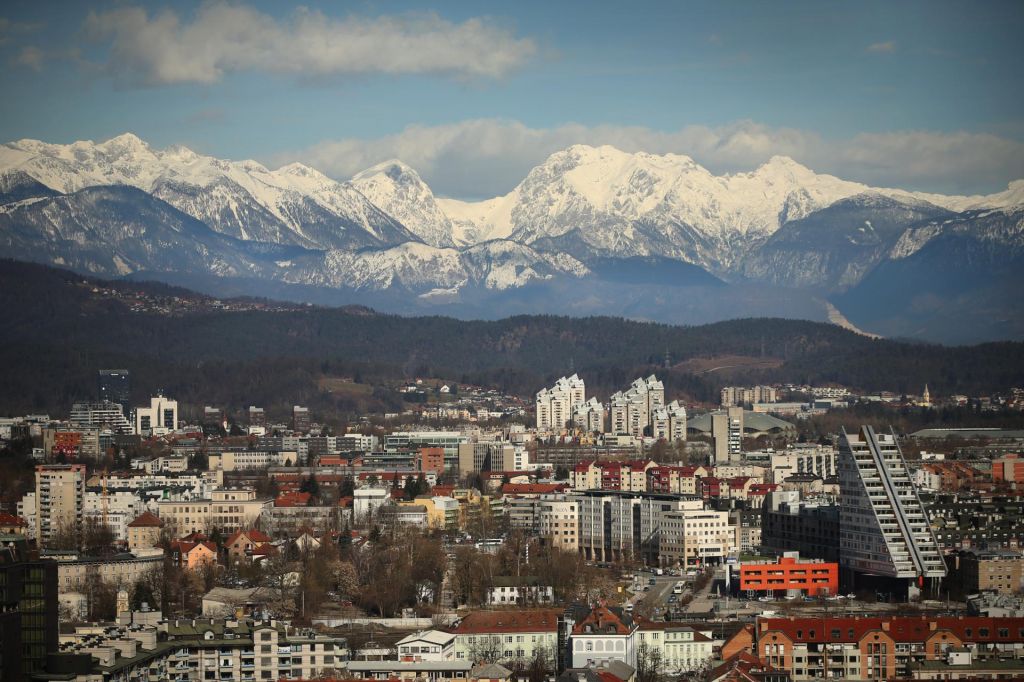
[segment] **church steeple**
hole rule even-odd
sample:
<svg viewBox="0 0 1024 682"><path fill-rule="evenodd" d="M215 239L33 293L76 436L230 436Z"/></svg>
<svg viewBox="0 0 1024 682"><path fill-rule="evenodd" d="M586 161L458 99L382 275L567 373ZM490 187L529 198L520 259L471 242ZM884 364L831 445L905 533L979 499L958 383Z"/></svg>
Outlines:
<svg viewBox="0 0 1024 682"><path fill-rule="evenodd" d="M926 384L923 391L921 404L924 406L930 406L931 402L929 389L927 384Z"/></svg>

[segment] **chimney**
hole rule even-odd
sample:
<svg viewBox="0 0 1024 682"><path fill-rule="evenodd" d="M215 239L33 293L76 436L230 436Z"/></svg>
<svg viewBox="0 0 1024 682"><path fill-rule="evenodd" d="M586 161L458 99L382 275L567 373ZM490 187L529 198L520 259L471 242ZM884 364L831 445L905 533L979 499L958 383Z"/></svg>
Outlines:
<svg viewBox="0 0 1024 682"><path fill-rule="evenodd" d="M881 627L884 632L889 632L891 623L889 619L885 619L881 621Z"/></svg>

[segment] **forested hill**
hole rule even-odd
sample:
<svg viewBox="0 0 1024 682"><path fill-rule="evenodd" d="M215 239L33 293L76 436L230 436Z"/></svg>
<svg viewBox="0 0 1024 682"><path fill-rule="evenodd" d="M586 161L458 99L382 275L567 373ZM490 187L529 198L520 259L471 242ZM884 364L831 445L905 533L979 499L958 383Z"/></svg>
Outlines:
<svg viewBox="0 0 1024 682"><path fill-rule="evenodd" d="M250 300L221 301L163 284L104 282L46 266L0 260L0 301L3 309L0 414L35 410L64 411L73 400L94 397L96 368L122 366L131 369L136 400L159 387L186 402L229 405L317 403L345 410L358 408L347 398L321 394L316 380L323 375L346 376L368 383L414 376L439 376L466 383L487 383L526 397L561 374L576 371L585 377L589 391L604 397L643 372L656 371L665 378L669 394L713 401L722 382L752 381L835 382L862 389L918 393L926 382L934 395L989 393L1024 384L1024 343L1006 342L967 347L946 347L870 339L832 325L784 319L743 319L689 328L601 317L518 316L495 321L464 321L441 317L397 317L355 307L339 309ZM727 371L716 371L718 358Z"/></svg>

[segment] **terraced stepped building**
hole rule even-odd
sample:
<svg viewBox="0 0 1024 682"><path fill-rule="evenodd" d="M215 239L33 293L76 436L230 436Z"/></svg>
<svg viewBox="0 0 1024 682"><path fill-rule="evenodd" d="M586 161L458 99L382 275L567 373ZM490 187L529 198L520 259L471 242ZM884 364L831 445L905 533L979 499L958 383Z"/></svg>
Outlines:
<svg viewBox="0 0 1024 682"><path fill-rule="evenodd" d="M838 466L841 490L840 523L840 566L853 574L855 579L862 575L913 581L922 588L926 580L945 578L946 568L926 512L914 485L907 465L893 434L876 434L871 426L863 426L857 434L841 433Z"/></svg>

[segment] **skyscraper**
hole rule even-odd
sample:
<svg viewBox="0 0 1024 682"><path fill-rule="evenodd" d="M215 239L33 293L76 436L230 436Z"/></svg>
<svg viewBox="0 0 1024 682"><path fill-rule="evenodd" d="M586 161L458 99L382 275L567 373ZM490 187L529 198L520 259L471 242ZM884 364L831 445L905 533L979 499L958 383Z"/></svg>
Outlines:
<svg viewBox="0 0 1024 682"><path fill-rule="evenodd" d="M55 544L66 544L79 538L83 523L86 468L84 464L37 465L35 491L37 503L36 522L36 537L41 547L49 547Z"/></svg>
<svg viewBox="0 0 1024 682"><path fill-rule="evenodd" d="M572 417L574 409L586 402L585 383L578 375L574 374L569 377L560 377L552 388L545 388L536 394L536 424L539 431L560 431Z"/></svg>
<svg viewBox="0 0 1024 682"><path fill-rule="evenodd" d="M742 458L742 439L744 431L743 407L730 407L725 410L711 413L711 419L714 456L714 464L724 464L740 462Z"/></svg>
<svg viewBox="0 0 1024 682"><path fill-rule="evenodd" d="M130 375L128 369L99 369L98 374L98 400L107 401L122 405L123 414L127 417L130 412Z"/></svg>
<svg viewBox="0 0 1024 682"><path fill-rule="evenodd" d="M893 434L876 434L871 426L862 426L858 434L847 434L844 428L840 441L838 464L841 493L840 522L840 567L857 573L904 579L943 578L947 573L924 506L919 497L908 468Z"/></svg>
<svg viewBox="0 0 1024 682"><path fill-rule="evenodd" d="M4 536L0 548L0 682L27 680L34 673L42 671L47 653L58 650L58 564L54 561L42 561L30 558L26 540L19 536Z"/></svg>

